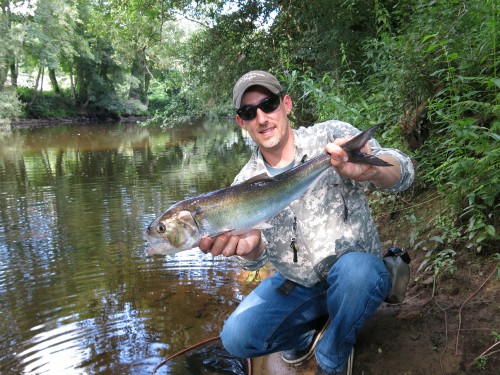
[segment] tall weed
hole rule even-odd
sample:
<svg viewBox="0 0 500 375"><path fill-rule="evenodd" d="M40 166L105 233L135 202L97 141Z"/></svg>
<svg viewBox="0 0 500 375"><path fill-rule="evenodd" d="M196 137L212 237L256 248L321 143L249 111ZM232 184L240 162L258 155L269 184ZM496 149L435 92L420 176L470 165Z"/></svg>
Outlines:
<svg viewBox="0 0 500 375"><path fill-rule="evenodd" d="M429 100L429 119L433 125L432 136L423 149L428 167L425 175L428 181L434 183L460 213L460 217L465 224L464 237L469 248L481 251L485 245L490 245L499 238L495 229L498 225L498 201L500 189L500 109L498 94L500 82L496 77L497 64L495 39L496 17L484 15L484 21L475 29L480 35L470 36L460 41L453 40L438 34L430 35L423 40L428 43L427 53L431 54L436 68L432 75L438 78L440 90ZM470 24L470 20L456 20L463 27Z"/></svg>

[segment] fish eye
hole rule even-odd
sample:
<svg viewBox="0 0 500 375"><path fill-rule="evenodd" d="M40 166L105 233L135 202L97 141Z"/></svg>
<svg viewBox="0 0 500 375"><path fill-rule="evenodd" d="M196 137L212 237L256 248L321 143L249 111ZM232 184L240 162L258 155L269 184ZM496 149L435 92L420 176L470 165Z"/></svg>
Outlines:
<svg viewBox="0 0 500 375"><path fill-rule="evenodd" d="M159 224L157 227L159 233L165 233L166 229L166 226L163 224Z"/></svg>

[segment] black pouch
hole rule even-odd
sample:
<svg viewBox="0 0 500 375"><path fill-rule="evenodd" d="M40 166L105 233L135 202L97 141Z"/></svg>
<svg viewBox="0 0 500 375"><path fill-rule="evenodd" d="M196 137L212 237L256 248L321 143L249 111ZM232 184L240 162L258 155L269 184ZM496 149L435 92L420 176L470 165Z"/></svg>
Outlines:
<svg viewBox="0 0 500 375"><path fill-rule="evenodd" d="M385 302L394 304L403 302L409 281L410 271L409 264L411 261L409 254L403 249L395 247L390 247L387 251L383 258L385 264L391 276L392 285L389 293L385 300Z"/></svg>

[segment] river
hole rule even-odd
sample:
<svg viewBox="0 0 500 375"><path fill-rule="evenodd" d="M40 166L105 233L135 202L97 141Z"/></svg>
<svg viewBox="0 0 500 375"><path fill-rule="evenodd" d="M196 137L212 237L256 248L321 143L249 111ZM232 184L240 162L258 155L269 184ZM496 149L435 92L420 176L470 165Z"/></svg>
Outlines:
<svg viewBox="0 0 500 375"><path fill-rule="evenodd" d="M231 260L204 255L196 249L170 256L145 256L144 229L155 216L175 202L192 195L228 186L251 152L251 142L233 121L221 121L159 130L128 124L57 125L0 132L0 374L149 374L158 363L174 352L218 334L225 319L252 287L245 282L246 273L239 271ZM193 370L175 370L168 363L157 373L170 374L194 373Z"/></svg>

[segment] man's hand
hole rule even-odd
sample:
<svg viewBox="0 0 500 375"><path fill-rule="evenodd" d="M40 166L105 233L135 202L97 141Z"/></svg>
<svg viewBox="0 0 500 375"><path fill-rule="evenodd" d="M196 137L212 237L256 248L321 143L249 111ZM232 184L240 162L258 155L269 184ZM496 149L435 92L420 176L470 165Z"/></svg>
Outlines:
<svg viewBox="0 0 500 375"><path fill-rule="evenodd" d="M257 229L253 229L248 232L235 236L230 233L226 233L213 238L209 237L205 237L200 241L199 248L205 253L210 253L214 256L221 255L228 257L235 255L239 255L248 259L257 259L263 254L264 248L263 242L261 240L261 231Z"/></svg>
<svg viewBox="0 0 500 375"><path fill-rule="evenodd" d="M353 137L344 137L336 139L333 143L326 144L325 151L331 155L330 160L332 165L340 175L346 178L358 181L370 181L380 188L388 188L392 186L399 180L401 172L399 162L393 157L386 155L379 155L380 160L381 158L394 166L388 167L382 167L359 163L355 163L348 161L348 156L341 146ZM367 142L360 151L364 153L371 154L371 147Z"/></svg>

